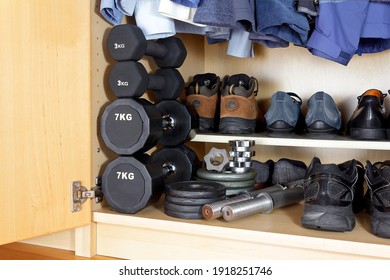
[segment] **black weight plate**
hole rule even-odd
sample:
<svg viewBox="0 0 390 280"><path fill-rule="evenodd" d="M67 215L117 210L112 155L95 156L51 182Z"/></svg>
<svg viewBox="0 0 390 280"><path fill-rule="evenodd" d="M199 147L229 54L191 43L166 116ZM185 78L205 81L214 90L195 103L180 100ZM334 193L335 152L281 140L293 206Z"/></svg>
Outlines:
<svg viewBox="0 0 390 280"><path fill-rule="evenodd" d="M228 189L233 189L248 188L253 187L255 184L255 179L248 180L244 181L214 181L197 178L196 179L196 180L203 181L212 182L216 182L221 184L225 186L227 190Z"/></svg>
<svg viewBox="0 0 390 280"><path fill-rule="evenodd" d="M190 198L202 198L219 197L225 195L226 190L225 186L219 183L214 182L198 181L181 181L183 182L178 182L167 185L165 189L166 194L172 196Z"/></svg>
<svg viewBox="0 0 390 280"><path fill-rule="evenodd" d="M236 195L243 192L249 191L253 191L254 189L254 187L250 188L246 188L238 189L227 189L226 192L226 196L231 196Z"/></svg>
<svg viewBox="0 0 390 280"><path fill-rule="evenodd" d="M176 204L181 205L186 205L190 206L195 205L203 205L211 203L218 201L221 201L226 199L226 198L225 194L224 196L209 198L185 198L172 196L166 195L165 197L165 201L167 202Z"/></svg>
<svg viewBox="0 0 390 280"><path fill-rule="evenodd" d="M189 213L185 212L173 211L168 209L164 209L164 213L169 216L177 218L186 219L204 219L202 213Z"/></svg>
<svg viewBox="0 0 390 280"><path fill-rule="evenodd" d="M203 205L191 206L180 205L172 203L165 201L164 204L164 208L169 210L174 211L190 213L198 213L202 211L202 209Z"/></svg>
<svg viewBox="0 0 390 280"><path fill-rule="evenodd" d="M199 178L214 181L241 181L254 179L256 176L256 171L252 168L249 169L248 172L242 173L234 173L230 171L226 170L222 172L209 171L204 168L201 168L197 170L197 175Z"/></svg>

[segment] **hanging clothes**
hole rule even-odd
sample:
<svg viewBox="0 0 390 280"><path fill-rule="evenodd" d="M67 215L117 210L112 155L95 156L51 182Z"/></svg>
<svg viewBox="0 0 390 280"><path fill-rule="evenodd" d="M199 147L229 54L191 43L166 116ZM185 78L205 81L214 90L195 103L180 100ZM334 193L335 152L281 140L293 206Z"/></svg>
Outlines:
<svg viewBox="0 0 390 280"><path fill-rule="evenodd" d="M137 26L141 28L147 40L163 38L174 36L176 32L174 21L172 18L169 18L158 13L158 10L160 2L159 0L142 0L137 2L134 13Z"/></svg>
<svg viewBox="0 0 390 280"><path fill-rule="evenodd" d="M172 2L185 6L193 8L197 8L199 4L199 2L202 0L169 0Z"/></svg>
<svg viewBox="0 0 390 280"><path fill-rule="evenodd" d="M123 15L128 16L133 16L133 15L137 1L138 0L115 0L115 3L117 8Z"/></svg>
<svg viewBox="0 0 390 280"><path fill-rule="evenodd" d="M122 20L123 16L123 13L118 9L114 0L101 0L100 7L100 12L103 17L110 23L114 25L120 24Z"/></svg>
<svg viewBox="0 0 390 280"><path fill-rule="evenodd" d="M256 22L256 31L261 34L275 36L286 42L289 42L303 47L307 42L310 29L309 24L305 15L296 11L295 6L295 0L255 0Z"/></svg>
<svg viewBox="0 0 390 280"><path fill-rule="evenodd" d="M375 53L389 48L390 28L390 8L389 4L376 2L369 2L369 0L342 0L338 1L322 0L320 3L320 11L319 15L316 19L316 27L307 44L307 47L313 55L337 62L343 65L348 65L355 53Z"/></svg>

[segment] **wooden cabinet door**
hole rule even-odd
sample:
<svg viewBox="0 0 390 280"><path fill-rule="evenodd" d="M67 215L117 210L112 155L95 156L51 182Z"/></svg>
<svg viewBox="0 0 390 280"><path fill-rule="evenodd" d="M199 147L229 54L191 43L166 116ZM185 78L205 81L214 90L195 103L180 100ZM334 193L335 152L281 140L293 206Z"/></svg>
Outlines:
<svg viewBox="0 0 390 280"><path fill-rule="evenodd" d="M81 180L83 185L90 187L92 182L91 167L90 70L90 1L68 0L51 1L43 0L32 0L26 1L2 0L0 10L0 178L0 244L11 242L89 224L91 220L90 202L84 203L82 212L72 213L70 209L70 186L72 180Z"/></svg>

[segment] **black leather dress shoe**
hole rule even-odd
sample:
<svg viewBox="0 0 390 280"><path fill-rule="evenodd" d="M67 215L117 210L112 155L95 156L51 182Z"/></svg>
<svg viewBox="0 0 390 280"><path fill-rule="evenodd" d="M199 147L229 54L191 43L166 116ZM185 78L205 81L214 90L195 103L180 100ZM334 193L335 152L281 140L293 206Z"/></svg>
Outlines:
<svg viewBox="0 0 390 280"><path fill-rule="evenodd" d="M358 98L358 105L347 124L347 134L351 136L352 138L360 140L386 140L386 129L387 125L384 106L383 105L384 99L387 95L376 89L370 89L365 92L360 96Z"/></svg>

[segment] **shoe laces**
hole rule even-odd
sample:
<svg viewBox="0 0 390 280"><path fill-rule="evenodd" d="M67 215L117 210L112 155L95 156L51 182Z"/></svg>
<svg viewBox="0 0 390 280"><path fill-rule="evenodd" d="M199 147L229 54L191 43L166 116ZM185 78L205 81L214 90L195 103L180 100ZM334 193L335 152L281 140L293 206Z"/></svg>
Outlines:
<svg viewBox="0 0 390 280"><path fill-rule="evenodd" d="M255 84L255 87L253 92L255 96L257 96L258 90L258 81L256 78L252 77L250 77L248 83L246 83L241 79L238 80L238 82L233 82L229 87L229 95L235 95L234 90L235 87L242 87L248 90L251 82L252 80Z"/></svg>

